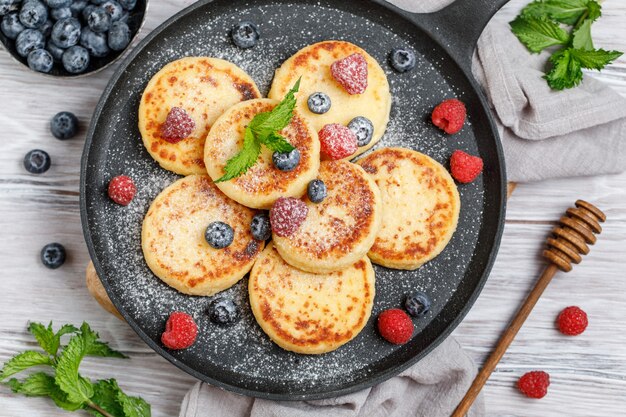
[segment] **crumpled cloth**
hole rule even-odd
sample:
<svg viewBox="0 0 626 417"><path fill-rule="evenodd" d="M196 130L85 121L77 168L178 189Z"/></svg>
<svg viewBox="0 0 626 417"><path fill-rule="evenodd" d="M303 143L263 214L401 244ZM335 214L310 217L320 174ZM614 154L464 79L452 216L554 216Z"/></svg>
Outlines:
<svg viewBox="0 0 626 417"><path fill-rule="evenodd" d="M483 88L491 106L504 148L508 179L517 182L537 181L549 178L617 173L626 169L626 99L601 82L586 75L580 87L563 91L552 91L542 77L549 52L530 54L511 32L507 25L491 21L479 40L472 65L474 75ZM180 417L443 417L451 414L468 389L476 373L475 364L453 338L448 338L421 361L399 375L369 389L339 397L314 401L279 402L241 396L198 382L187 394L181 407ZM393 4L412 12L434 12L450 4L454 0L389 0ZM469 413L469 417L485 416L484 403L480 395Z"/></svg>

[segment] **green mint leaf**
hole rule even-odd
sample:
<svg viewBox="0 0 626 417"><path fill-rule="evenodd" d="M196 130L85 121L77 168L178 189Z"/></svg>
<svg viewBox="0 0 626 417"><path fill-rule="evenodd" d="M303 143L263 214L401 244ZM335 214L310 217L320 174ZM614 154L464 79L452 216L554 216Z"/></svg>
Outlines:
<svg viewBox="0 0 626 417"><path fill-rule="evenodd" d="M510 23L512 31L525 46L532 52L537 53L550 46L559 45L566 45L569 41L569 34L565 31L557 24L544 18L530 17L519 17Z"/></svg>
<svg viewBox="0 0 626 417"><path fill-rule="evenodd" d="M93 332L82 330L89 327L84 323L81 329L81 333L73 336L70 340L68 344L63 350L57 362L55 381L61 390L67 394L69 401L77 403L89 401L94 393L92 383L79 375L78 370L80 363L95 340Z"/></svg>
<svg viewBox="0 0 626 417"><path fill-rule="evenodd" d="M263 144L272 151L284 153L285 152L290 152L296 148L288 142L283 136L277 133L271 133L270 135L263 137L259 138L262 144Z"/></svg>
<svg viewBox="0 0 626 417"><path fill-rule="evenodd" d="M593 50L594 48L591 36L591 25L592 21L589 19L585 19L579 27L573 31L572 42L572 47L576 49Z"/></svg>
<svg viewBox="0 0 626 417"><path fill-rule="evenodd" d="M577 23L585 13L588 13L588 8L589 0L545 0L545 11L549 17L561 23L569 25L573 25Z"/></svg>
<svg viewBox="0 0 626 417"><path fill-rule="evenodd" d="M247 127L244 134L243 148L234 156L228 160L224 168L225 172L223 176L214 182L221 182L230 180L243 174L256 163L261 151L260 143L256 140L252 131L249 127Z"/></svg>
<svg viewBox="0 0 626 417"><path fill-rule="evenodd" d="M49 354L55 356L59 346L59 343L52 329L52 322L47 327L40 323L35 322L31 322L28 327L28 331L34 336L41 348Z"/></svg>
<svg viewBox="0 0 626 417"><path fill-rule="evenodd" d="M0 380L3 380L8 377L34 366L45 365L53 365L51 358L47 355L34 351L25 351L13 357L5 363L0 374Z"/></svg>
<svg viewBox="0 0 626 417"><path fill-rule="evenodd" d="M127 395L120 390L118 393L118 402L122 405L125 417L151 417L151 408L149 404L142 399L138 397L132 397Z"/></svg>
<svg viewBox="0 0 626 417"><path fill-rule="evenodd" d="M300 79L298 80L280 103L273 109L269 112L267 112L256 115L249 125L255 135L260 136L267 136L284 128L289 124L293 116L293 111L296 105L295 93L299 91Z"/></svg>
<svg viewBox="0 0 626 417"><path fill-rule="evenodd" d="M580 64L583 68L600 70L613 61L622 55L622 52L616 51L608 51L601 49L593 50L571 49L571 53L574 58L579 61Z"/></svg>
<svg viewBox="0 0 626 417"><path fill-rule="evenodd" d="M111 414L115 416L124 416L123 406L118 402L117 397L120 389L115 379L110 379L108 380L100 380L93 385L94 394L90 401ZM101 416L101 413L91 408L85 409L92 414L97 416Z"/></svg>
<svg viewBox="0 0 626 417"><path fill-rule="evenodd" d="M50 397L58 407L68 411L73 411L82 408L82 403L72 403L67 400L67 396L63 393L55 383L54 377L42 372L31 374L31 375L22 382L12 379L8 382L14 392L32 397L37 396L41 396Z"/></svg>
<svg viewBox="0 0 626 417"><path fill-rule="evenodd" d="M550 60L553 66L550 72L549 72L544 76L551 88L558 90L575 87L581 82L583 74L581 68L580 62L572 55L572 49L568 48L557 52L550 57Z"/></svg>
<svg viewBox="0 0 626 417"><path fill-rule="evenodd" d="M588 15L587 14L587 19L591 20L592 22L598 19L601 15L601 5L595 0L590 0L587 5Z"/></svg>
<svg viewBox="0 0 626 417"><path fill-rule="evenodd" d="M98 333L92 330L87 323L83 323L80 330L83 336L87 342L86 345L86 356L112 357L119 358L127 358L127 356L109 347L108 343L100 341Z"/></svg>

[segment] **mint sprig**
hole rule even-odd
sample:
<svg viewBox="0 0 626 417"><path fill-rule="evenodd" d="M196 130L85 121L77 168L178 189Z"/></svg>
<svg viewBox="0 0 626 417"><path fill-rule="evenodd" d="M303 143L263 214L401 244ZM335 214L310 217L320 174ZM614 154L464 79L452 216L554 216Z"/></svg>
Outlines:
<svg viewBox="0 0 626 417"><path fill-rule="evenodd" d="M261 152L261 145L264 145L271 150L275 152L289 152L295 149L283 136L277 133L289 124L293 116L293 112L296 105L295 93L299 91L300 79L298 80L280 103L275 108L270 111L257 114L245 128L243 146L241 150L231 158L227 162L224 168L224 175L215 181L216 183L230 180L242 175L256 163Z"/></svg>
<svg viewBox="0 0 626 417"><path fill-rule="evenodd" d="M600 70L623 54L618 51L608 51L601 49L595 49L591 34L591 24L601 16L601 5L595 0L536 0L526 6L510 24L512 31L531 53L538 53L546 48L558 45L563 46L550 56L549 61L551 65L550 71L544 76L551 88L558 90L575 87L582 81L583 75L582 68ZM562 25L572 26L569 31L565 30Z"/></svg>
<svg viewBox="0 0 626 417"><path fill-rule="evenodd" d="M60 408L70 411L82 409L97 417L149 417L151 413L149 404L139 397L131 397L124 393L114 379L104 380L94 382L80 375L79 370L80 363L85 356L92 356L126 358L123 354L110 348L107 343L100 341L97 333L91 329L87 323L83 323L79 329L72 325L64 325L55 333L50 322L48 326L38 323L30 323L28 328L44 352L29 350L18 354L5 363L0 374L0 382L10 387L14 393L32 397L49 397ZM47 370L32 373L22 380L9 377L32 368L44 366ZM71 336L67 344L63 346L60 339L65 335Z"/></svg>

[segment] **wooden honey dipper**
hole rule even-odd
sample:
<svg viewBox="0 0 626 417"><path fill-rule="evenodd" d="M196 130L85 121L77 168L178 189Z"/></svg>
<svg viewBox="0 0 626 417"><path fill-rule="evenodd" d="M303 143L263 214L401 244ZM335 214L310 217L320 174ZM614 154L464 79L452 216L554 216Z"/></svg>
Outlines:
<svg viewBox="0 0 626 417"><path fill-rule="evenodd" d="M543 257L547 259L549 263L538 280L536 284L503 334L495 348L474 380L468 391L452 415L452 417L464 417L467 412L527 318L557 271L569 272L572 268L572 263L579 264L582 259L581 254L585 255L589 253L588 243L592 245L596 242L596 234L601 233L602 229L599 223L606 220L605 214L595 206L583 200L577 200L575 204L576 208L568 208L565 215L559 219L559 225L552 230L552 235L547 240L548 248L543 251Z"/></svg>

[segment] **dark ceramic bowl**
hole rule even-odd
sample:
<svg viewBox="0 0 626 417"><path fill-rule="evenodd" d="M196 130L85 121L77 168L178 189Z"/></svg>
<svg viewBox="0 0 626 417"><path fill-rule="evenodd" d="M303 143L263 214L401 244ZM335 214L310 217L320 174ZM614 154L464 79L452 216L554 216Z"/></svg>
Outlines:
<svg viewBox="0 0 626 417"><path fill-rule="evenodd" d="M28 66L26 57L23 57L18 54L15 47L15 40L9 39L0 31L0 40L5 50L21 65L29 70L45 76L69 78L77 78L96 73L106 68L118 60L133 44L143 26L148 7L148 0L137 0L135 8L129 12L128 23L131 34L131 39L128 46L123 51L113 51L107 56L100 58L90 56L90 64L85 72L78 74L73 74L66 71L61 64L55 62L53 68L49 73L45 73L34 71Z"/></svg>

